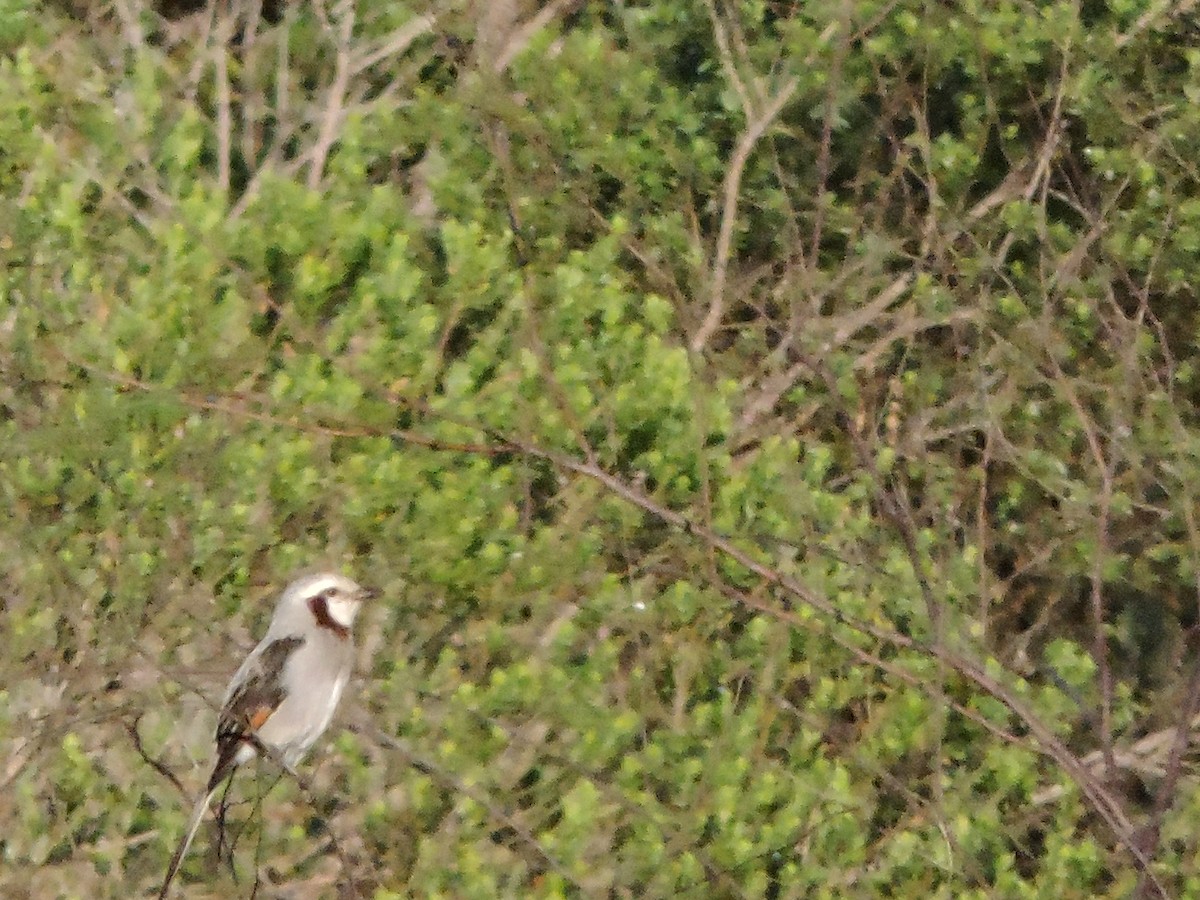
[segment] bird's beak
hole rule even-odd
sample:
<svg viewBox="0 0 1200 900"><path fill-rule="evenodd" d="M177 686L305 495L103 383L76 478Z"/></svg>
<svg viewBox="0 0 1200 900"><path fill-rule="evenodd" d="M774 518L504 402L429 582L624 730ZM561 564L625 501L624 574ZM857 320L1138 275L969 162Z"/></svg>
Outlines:
<svg viewBox="0 0 1200 900"><path fill-rule="evenodd" d="M370 588L360 588L358 598L361 601L368 601L377 599L380 595L380 591L378 589Z"/></svg>

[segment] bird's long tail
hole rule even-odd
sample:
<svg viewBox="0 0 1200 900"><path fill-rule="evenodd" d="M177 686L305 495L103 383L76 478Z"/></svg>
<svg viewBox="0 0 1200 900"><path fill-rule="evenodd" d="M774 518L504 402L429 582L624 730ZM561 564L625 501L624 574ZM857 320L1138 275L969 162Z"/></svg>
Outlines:
<svg viewBox="0 0 1200 900"><path fill-rule="evenodd" d="M216 789L215 785L198 798L191 815L185 834L175 852L172 858L158 896L159 900L163 900L167 897L170 886L180 867L186 855Z"/></svg>

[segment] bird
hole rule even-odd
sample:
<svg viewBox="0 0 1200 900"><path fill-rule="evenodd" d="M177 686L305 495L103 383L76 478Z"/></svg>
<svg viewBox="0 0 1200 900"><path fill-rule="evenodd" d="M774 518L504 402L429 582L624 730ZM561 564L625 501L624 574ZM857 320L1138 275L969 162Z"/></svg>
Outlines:
<svg viewBox="0 0 1200 900"><path fill-rule="evenodd" d="M329 725L351 674L354 653L352 629L363 602L375 595L343 575L327 572L300 577L282 592L265 635L236 670L225 691L215 733L215 762L205 788L196 799L187 828L170 862L158 898L165 899L216 790L241 765L264 753L291 772Z"/></svg>

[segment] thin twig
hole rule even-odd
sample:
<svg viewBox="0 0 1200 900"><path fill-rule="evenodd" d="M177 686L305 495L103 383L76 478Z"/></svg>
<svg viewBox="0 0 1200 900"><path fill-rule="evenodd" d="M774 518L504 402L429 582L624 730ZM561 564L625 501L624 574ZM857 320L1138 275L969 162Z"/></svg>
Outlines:
<svg viewBox="0 0 1200 900"><path fill-rule="evenodd" d="M1113 755L1113 710L1114 687L1106 629L1103 589L1103 569L1109 558L1109 520L1114 489L1114 477L1117 461L1115 453L1107 454L1100 436L1100 427L1092 419L1078 395L1071 379L1063 371L1052 352L1048 356L1056 384L1075 414L1101 482L1096 525L1096 547L1093 553L1090 574L1090 607L1092 618L1093 655L1097 668L1101 696L1100 725L1101 745L1110 776L1116 772Z"/></svg>
<svg viewBox="0 0 1200 900"><path fill-rule="evenodd" d="M160 760L151 756L146 749L140 735L139 726L142 717L139 713L133 720L125 722L125 729L131 740L136 751L145 762L166 779L186 798L190 794L171 769Z"/></svg>
<svg viewBox="0 0 1200 900"><path fill-rule="evenodd" d="M792 77L776 93L756 120L752 121L739 139L726 173L723 190L723 207L716 248L715 259L709 285L709 305L704 320L691 341L692 352L701 352L720 324L724 311L725 302L724 293L732 247L734 227L737 219L741 180L746 164L757 143L797 90L799 83L798 78Z"/></svg>
<svg viewBox="0 0 1200 900"><path fill-rule="evenodd" d="M739 98L746 122L754 119L754 104L743 82L732 54L726 29L717 11L714 0L704 0L708 11L715 42L725 75Z"/></svg>
<svg viewBox="0 0 1200 900"><path fill-rule="evenodd" d="M378 63L404 53L419 37L432 31L437 19L435 15L417 16L394 31L375 48L349 61L349 74L357 75Z"/></svg>
<svg viewBox="0 0 1200 900"><path fill-rule="evenodd" d="M1138 36L1141 32L1158 25L1156 19L1163 17L1169 20L1177 19L1190 13L1197 5L1197 0L1185 0L1173 5L1170 0L1158 0L1137 19L1127 32L1117 35L1113 42L1115 47L1118 51Z"/></svg>
<svg viewBox="0 0 1200 900"><path fill-rule="evenodd" d="M347 91L352 73L351 64L351 42L355 21L354 4L341 4L341 18L337 28L334 78L328 89L326 105L319 132L310 157L307 186L314 191L320 186L329 152L336 141L342 124Z"/></svg>
<svg viewBox="0 0 1200 900"><path fill-rule="evenodd" d="M498 74L507 70L512 61L528 44L536 34L562 13L568 12L579 5L583 0L552 0L528 20L513 31L502 51L496 57L492 65L493 71Z"/></svg>
<svg viewBox="0 0 1200 900"><path fill-rule="evenodd" d="M823 233L832 156L832 141L837 95L845 86L842 80L842 70L849 48L849 41L843 35L843 40L839 41L829 72L816 165L816 189L813 201L813 220L808 265L814 271L819 265L819 254ZM845 5L842 12L847 13ZM801 247L800 256L804 255Z"/></svg>
<svg viewBox="0 0 1200 900"><path fill-rule="evenodd" d="M231 94L228 67L229 42L231 35L233 23L231 16L226 16L217 28L217 38L212 44L215 70L217 118L216 126L217 148L217 181L220 191L227 197L230 187L231 153L232 131Z"/></svg>
<svg viewBox="0 0 1200 900"><path fill-rule="evenodd" d="M456 777L435 763L419 758L410 746L372 724L369 729L375 742L384 747L402 753L413 767L430 777L441 782L458 794L472 800L485 809L494 821L512 830L540 859L543 865L555 872L577 891L583 890L570 875L570 871L538 838L536 834L515 816L502 808L476 787Z"/></svg>

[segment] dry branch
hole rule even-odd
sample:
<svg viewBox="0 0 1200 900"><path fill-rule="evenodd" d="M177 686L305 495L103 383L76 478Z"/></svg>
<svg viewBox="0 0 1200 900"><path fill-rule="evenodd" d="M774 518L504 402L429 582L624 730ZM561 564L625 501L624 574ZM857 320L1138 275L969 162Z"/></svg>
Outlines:
<svg viewBox="0 0 1200 900"><path fill-rule="evenodd" d="M691 348L694 353L702 351L719 325L724 313L725 299L724 294L728 268L732 250L733 234L737 218L741 180L746 164L757 143L798 88L798 79L792 77L779 89L756 119L752 121L740 137L728 167L723 188L723 206L714 262L709 288L709 305L704 320L692 339Z"/></svg>
<svg viewBox="0 0 1200 900"><path fill-rule="evenodd" d="M336 50L334 78L328 89L326 104L316 141L309 156L308 187L314 190L319 187L323 175L327 157L338 136L343 119L347 91L352 73L351 60L351 42L355 21L354 4L337 4L342 7L340 20L335 27L328 23L324 26L331 33L336 31L335 44Z"/></svg>

